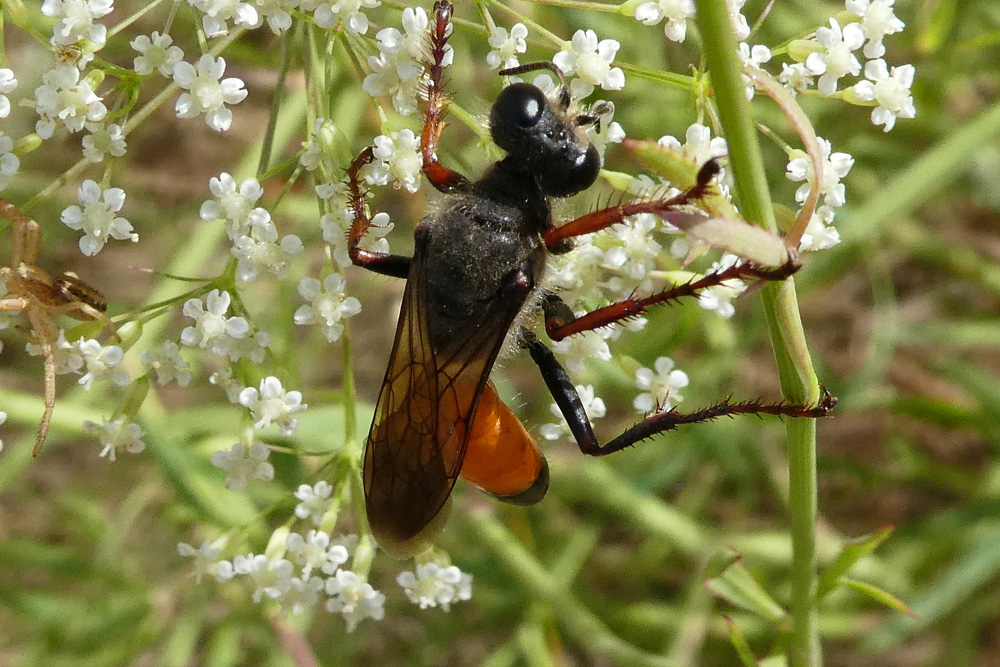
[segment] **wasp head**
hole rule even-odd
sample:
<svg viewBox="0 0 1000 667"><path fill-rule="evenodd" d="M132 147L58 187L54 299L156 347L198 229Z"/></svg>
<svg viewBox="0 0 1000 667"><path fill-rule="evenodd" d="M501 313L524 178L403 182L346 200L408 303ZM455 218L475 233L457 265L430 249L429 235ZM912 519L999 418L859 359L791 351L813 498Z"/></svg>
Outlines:
<svg viewBox="0 0 1000 667"><path fill-rule="evenodd" d="M556 197L566 197L580 192L591 186L598 176L601 165L600 155L580 128L582 124L563 110L554 109L543 92L536 86L525 83L515 83L503 89L491 109L490 124L492 138L498 146L508 152L508 159L532 174L545 194Z"/></svg>

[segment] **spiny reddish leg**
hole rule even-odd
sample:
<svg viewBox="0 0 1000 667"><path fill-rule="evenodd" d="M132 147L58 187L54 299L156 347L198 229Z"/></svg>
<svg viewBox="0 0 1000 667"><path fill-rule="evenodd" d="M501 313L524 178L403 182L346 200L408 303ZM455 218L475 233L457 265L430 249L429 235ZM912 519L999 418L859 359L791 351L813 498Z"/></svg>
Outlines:
<svg viewBox="0 0 1000 667"><path fill-rule="evenodd" d="M543 239L547 249L553 252L566 251L565 241L570 238L600 231L621 222L626 218L637 214L650 213L666 219L667 214L678 207L691 204L705 196L712 181L721 169L717 161L713 159L705 163L698 172L696 184L686 191L671 198L625 203L594 211L558 227L550 227L543 234Z"/></svg>
<svg viewBox="0 0 1000 667"><path fill-rule="evenodd" d="M368 146L354 158L347 170L347 183L349 195L349 203L353 217L348 236L348 253L354 265L388 276L405 278L408 274L411 261L408 257L367 250L360 247L360 243L365 236L372 223L367 211L367 193L362 186L360 172L363 167L374 160L373 146Z"/></svg>
<svg viewBox="0 0 1000 667"><path fill-rule="evenodd" d="M743 414L758 415L765 414L798 418L821 418L829 416L838 401L825 387L821 387L822 395L817 405L791 403L784 401L776 403L765 403L758 401L733 402L728 398L719 403L691 413L680 412L674 409L655 412L625 431L619 436L604 444L597 440L581 400L572 380L551 351L529 332L523 338L523 344L540 370L542 376L560 411L563 415L581 451L586 455L602 456L622 450L654 435L675 429L682 425L709 421L722 417L730 417Z"/></svg>
<svg viewBox="0 0 1000 667"><path fill-rule="evenodd" d="M430 60L428 68L430 74L427 86L427 103L423 116L423 127L421 137L421 147L423 162L423 171L429 182L441 192L453 192L467 188L469 184L468 179L461 174L446 167L438 161L436 152L441 133L446 125L444 121L450 103L443 84L447 42L451 32L452 5L445 0L441 0L434 5L435 21L430 34Z"/></svg>
<svg viewBox="0 0 1000 667"><path fill-rule="evenodd" d="M684 297L693 297L705 289L719 285L728 280L748 280L779 281L787 278L798 270L801 265L796 259L791 258L783 265L776 268L763 268L747 263L742 263L640 299L628 298L577 317L560 300L550 298L544 305L545 324L546 332L553 341L559 341L571 335L621 322L641 315L651 306L675 302Z"/></svg>

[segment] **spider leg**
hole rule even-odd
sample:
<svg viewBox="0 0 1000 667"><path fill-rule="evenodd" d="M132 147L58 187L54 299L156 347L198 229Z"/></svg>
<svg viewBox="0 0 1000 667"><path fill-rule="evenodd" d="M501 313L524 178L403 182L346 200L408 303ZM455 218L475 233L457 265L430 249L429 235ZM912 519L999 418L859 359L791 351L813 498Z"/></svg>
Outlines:
<svg viewBox="0 0 1000 667"><path fill-rule="evenodd" d="M0 198L0 216L10 220L12 224L12 246L10 260L10 266L14 269L24 264L34 265L36 261L41 247L41 238L40 229L37 223L23 214L9 201Z"/></svg>
<svg viewBox="0 0 1000 667"><path fill-rule="evenodd" d="M69 302L56 306L47 306L46 308L51 316L58 315L67 315L79 320L96 320L100 322L103 328L109 332L110 337L121 343L121 339L117 331L117 327L105 313L89 304L82 302Z"/></svg>
<svg viewBox="0 0 1000 667"><path fill-rule="evenodd" d="M523 336L523 344L538 367L548 388L565 419L582 453L592 456L602 456L622 450L654 435L675 429L681 425L710 421L718 418L743 414L760 415L766 414L802 418L819 418L828 416L838 400L823 387L823 397L817 405L809 405L784 402L774 403L765 403L758 401L733 402L729 399L695 412L685 413L673 409L654 412L607 443L599 444L581 400L568 374L555 357L552 351L529 333Z"/></svg>
<svg viewBox="0 0 1000 667"><path fill-rule="evenodd" d="M347 171L349 200L353 218L348 237L348 253L354 265L391 277L404 278L408 275L411 261L409 257L362 249L359 245L372 223L367 211L367 193L363 188L360 176L360 169L374 160L373 146L367 146L352 162Z"/></svg>
<svg viewBox="0 0 1000 667"><path fill-rule="evenodd" d="M447 42L452 26L450 21L454 7L446 0L440 0L434 4L434 23L430 37L430 60L428 67L430 75L427 87L427 103L423 116L423 127L421 135L421 147L423 163L423 171L429 182L439 191L447 193L466 189L471 185L465 176L444 166L438 159L436 152L441 133L446 125L444 121L450 103L443 83Z"/></svg>
<svg viewBox="0 0 1000 667"><path fill-rule="evenodd" d="M33 451L33 456L37 457L46 438L56 398L56 362L54 342L58 339L58 331L46 311L40 312L30 304L26 310L34 335L33 337L41 349L44 361L44 410Z"/></svg>
<svg viewBox="0 0 1000 667"><path fill-rule="evenodd" d="M9 312L23 311L27 309L30 302L29 298L14 296L8 296L0 299L0 311Z"/></svg>

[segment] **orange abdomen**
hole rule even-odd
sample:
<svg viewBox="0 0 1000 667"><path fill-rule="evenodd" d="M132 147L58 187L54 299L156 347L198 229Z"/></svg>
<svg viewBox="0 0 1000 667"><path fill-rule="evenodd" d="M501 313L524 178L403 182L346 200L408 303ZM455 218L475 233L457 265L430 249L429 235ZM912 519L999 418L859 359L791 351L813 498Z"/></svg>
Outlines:
<svg viewBox="0 0 1000 667"><path fill-rule="evenodd" d="M520 504L532 504L542 499L548 486L548 475L547 464L538 446L520 421L500 399L492 382L487 382L483 390L474 419L460 474L463 479L503 500Z"/></svg>

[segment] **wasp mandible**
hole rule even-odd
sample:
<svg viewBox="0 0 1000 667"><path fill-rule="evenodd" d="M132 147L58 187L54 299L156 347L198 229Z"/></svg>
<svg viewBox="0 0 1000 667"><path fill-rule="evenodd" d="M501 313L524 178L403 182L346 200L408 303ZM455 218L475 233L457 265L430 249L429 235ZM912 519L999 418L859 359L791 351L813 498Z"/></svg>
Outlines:
<svg viewBox="0 0 1000 667"><path fill-rule="evenodd" d="M697 412L657 411L603 446L597 441L574 385L551 351L526 328L525 321L541 309L548 337L554 340L635 317L653 305L671 302L731 279L782 280L799 268L794 256L777 269L745 263L644 298L630 298L577 318L557 296L540 289L548 253L568 252L572 237L598 231L638 213L665 215L702 197L718 169L711 162L700 172L697 185L676 197L624 203L601 209L556 228L549 200L579 194L594 184L602 167L599 153L586 137L586 127L599 123L600 115L571 110L571 95L564 82L555 105L534 85L517 82L501 90L489 114L491 138L507 154L475 182L441 164L435 154L449 104L443 85L445 49L450 29L451 5L443 0L436 3L430 37L429 79L421 142L424 175L435 188L449 196L443 206L417 224L413 258L361 249L360 244L370 225L360 171L374 159L371 146L353 160L347 173L353 219L347 248L354 264L384 275L407 279L393 347L365 451L363 476L368 520L378 544L392 556L414 555L426 549L444 522L449 497L458 476L505 502L530 505L541 500L548 489L548 466L538 446L512 411L500 400L488 375L504 347L528 349L583 453L598 456L616 452L654 434L731 414L769 414L811 418L827 416L836 400L827 393L819 405L725 401ZM545 68L563 78L553 63L531 63L499 72L512 75Z"/></svg>

